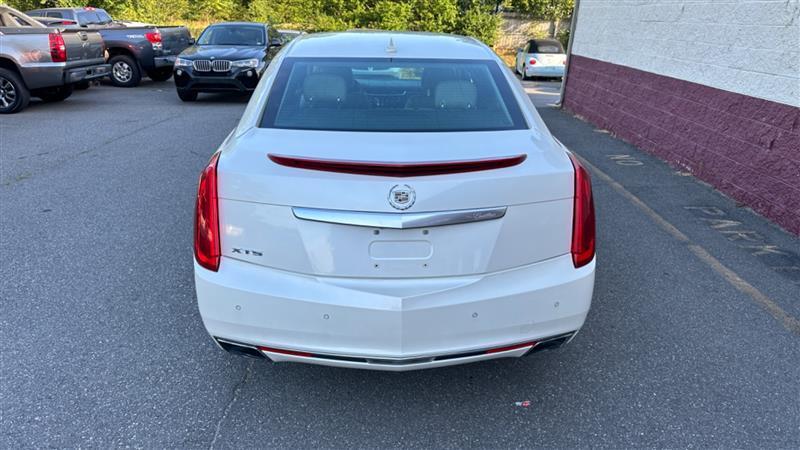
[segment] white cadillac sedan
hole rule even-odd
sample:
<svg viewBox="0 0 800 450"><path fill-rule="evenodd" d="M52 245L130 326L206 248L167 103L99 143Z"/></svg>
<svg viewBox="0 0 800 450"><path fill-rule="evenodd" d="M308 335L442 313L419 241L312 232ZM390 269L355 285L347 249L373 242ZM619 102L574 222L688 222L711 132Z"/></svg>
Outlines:
<svg viewBox="0 0 800 450"><path fill-rule="evenodd" d="M214 155L201 175L195 215L195 280L199 309L207 330L220 347L232 353L272 360L395 371L429 368L507 357L519 357L570 342L583 324L591 304L595 268L595 222L589 173L549 132L517 80L488 47L471 38L420 33L348 32L300 36L285 46L266 71L239 124Z"/></svg>

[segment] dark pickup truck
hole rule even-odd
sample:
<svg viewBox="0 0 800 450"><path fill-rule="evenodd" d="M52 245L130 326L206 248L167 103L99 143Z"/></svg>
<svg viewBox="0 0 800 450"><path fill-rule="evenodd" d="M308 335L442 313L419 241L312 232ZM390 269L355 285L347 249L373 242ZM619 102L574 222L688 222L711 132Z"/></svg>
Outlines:
<svg viewBox="0 0 800 450"><path fill-rule="evenodd" d="M159 26L121 22L113 20L105 10L98 8L87 7L83 8L47 8L30 11L26 14L35 17L60 18L74 21L77 28L88 29L100 32L109 53L109 62L112 66L110 77L112 84L121 87L133 87L138 85L144 73L155 81L165 81L171 77L174 63L177 55L194 42L187 28L182 26Z"/></svg>
<svg viewBox="0 0 800 450"><path fill-rule="evenodd" d="M99 33L86 30L70 30L48 27L10 7L0 5L0 114L8 114L18 112L26 107L31 97L38 97L47 102L53 102L63 100L72 95L74 84L109 75L109 65L105 62L103 41Z"/></svg>

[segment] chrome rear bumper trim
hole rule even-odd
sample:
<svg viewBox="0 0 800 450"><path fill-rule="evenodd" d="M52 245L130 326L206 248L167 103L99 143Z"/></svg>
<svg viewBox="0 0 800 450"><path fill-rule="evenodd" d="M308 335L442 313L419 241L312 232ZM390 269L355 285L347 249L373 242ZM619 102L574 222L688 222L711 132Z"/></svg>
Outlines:
<svg viewBox="0 0 800 450"><path fill-rule="evenodd" d="M366 227L396 229L405 229L431 227L460 224L500 219L505 216L507 208L503 207L434 212L412 213L382 213L319 209L296 207L292 209L295 217L302 220Z"/></svg>

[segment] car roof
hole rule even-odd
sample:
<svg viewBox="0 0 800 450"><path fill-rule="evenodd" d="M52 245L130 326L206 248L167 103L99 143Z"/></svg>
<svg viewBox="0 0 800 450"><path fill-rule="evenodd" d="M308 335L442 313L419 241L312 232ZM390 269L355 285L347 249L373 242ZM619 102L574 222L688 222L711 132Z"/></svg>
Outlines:
<svg viewBox="0 0 800 450"><path fill-rule="evenodd" d="M235 22L219 22L209 25L209 27L220 26L231 25L254 26L265 26L267 25L265 23L257 22L255 22L233 21Z"/></svg>
<svg viewBox="0 0 800 450"><path fill-rule="evenodd" d="M304 34L294 39L287 50L286 57L316 57L409 58L455 59L492 59L496 56L488 47L473 38L438 33L356 30L343 32Z"/></svg>

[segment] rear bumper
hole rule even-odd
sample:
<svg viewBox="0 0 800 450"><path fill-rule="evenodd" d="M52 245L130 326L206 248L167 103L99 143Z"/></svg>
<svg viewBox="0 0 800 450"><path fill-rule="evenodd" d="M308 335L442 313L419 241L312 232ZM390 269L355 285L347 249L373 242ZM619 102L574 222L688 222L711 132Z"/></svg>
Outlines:
<svg viewBox="0 0 800 450"><path fill-rule="evenodd" d="M484 350L535 341L571 333L582 327L590 306L594 281L594 263L575 270L569 254L548 261L501 272L476 276L404 280L323 278L279 271L224 257L219 272L211 272L195 265L195 279L199 309L205 325L211 335L226 341L333 357L321 357L264 352L273 361L289 361L359 368L399 371L443 366L503 357L519 357L529 352L529 347L488 354Z"/></svg>
<svg viewBox="0 0 800 450"><path fill-rule="evenodd" d="M99 78L106 76L110 73L110 64L99 64L91 66L67 69L64 74L64 83L67 84L77 83L77 82Z"/></svg>
<svg viewBox="0 0 800 450"><path fill-rule="evenodd" d="M564 77L564 65L545 66L547 65L535 65L533 66L525 66L525 75L528 76L556 77Z"/></svg>
<svg viewBox="0 0 800 450"><path fill-rule="evenodd" d="M154 68L158 69L160 68L173 67L177 57L176 55L169 55L171 56L155 57L154 60Z"/></svg>

